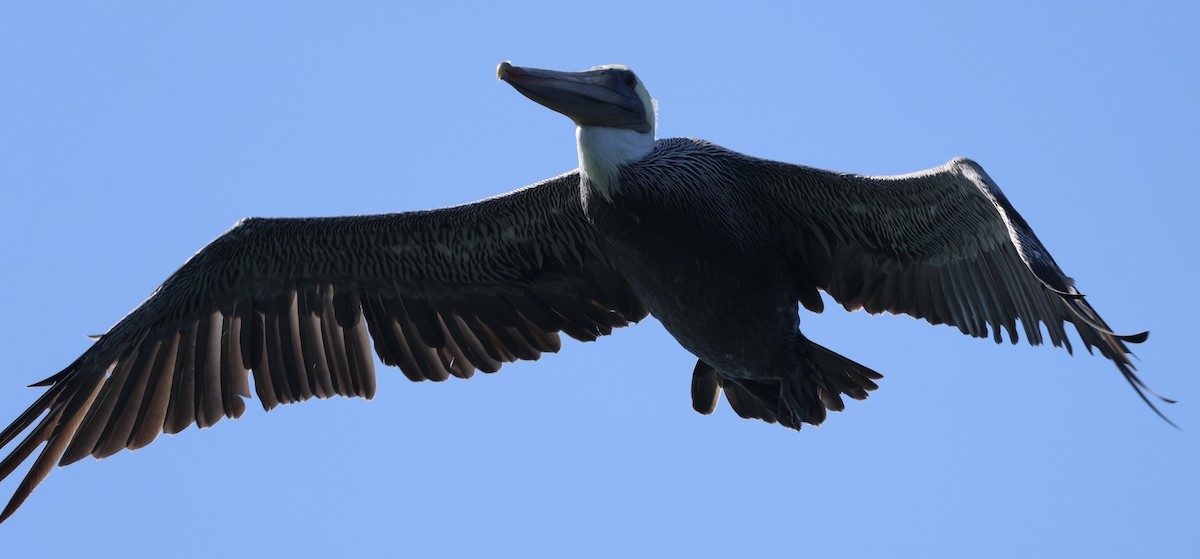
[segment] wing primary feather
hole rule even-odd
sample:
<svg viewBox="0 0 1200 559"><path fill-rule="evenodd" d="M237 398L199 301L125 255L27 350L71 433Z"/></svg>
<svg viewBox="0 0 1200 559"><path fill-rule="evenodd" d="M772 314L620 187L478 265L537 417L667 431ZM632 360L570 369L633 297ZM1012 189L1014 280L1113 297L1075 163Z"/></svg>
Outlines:
<svg viewBox="0 0 1200 559"><path fill-rule="evenodd" d="M425 372L428 365L417 360L399 322L400 318L393 318L397 311L389 309L389 301L377 296L369 296L364 298L364 307L369 313L368 325L377 324L379 331L371 330L372 335L376 337L376 348L380 339L384 340L389 349L395 362L390 364L398 366L407 378L414 382L420 382L427 379Z"/></svg>
<svg viewBox="0 0 1200 559"><path fill-rule="evenodd" d="M51 388L46 391L10 425L0 434L0 447L5 447L21 433L36 421L44 412L53 407L67 387L65 383ZM6 477L8 473L0 473L0 481ZM75 367L79 362L77 361Z"/></svg>
<svg viewBox="0 0 1200 559"><path fill-rule="evenodd" d="M112 373L105 379L98 399L88 412L79 429L78 433L64 451L65 464L70 464L94 452L111 417L121 393L132 369L138 353L135 348L121 356L113 367Z"/></svg>
<svg viewBox="0 0 1200 559"><path fill-rule="evenodd" d="M562 331L573 338L582 341L596 341L599 331L595 322L584 310L580 309L581 304L565 296L549 291L539 291L537 295L548 303L553 311L563 318Z"/></svg>
<svg viewBox="0 0 1200 559"><path fill-rule="evenodd" d="M365 321L370 331L376 352L384 364L400 367L411 380L420 381L409 376L416 370L411 364L408 371L401 363L403 359L400 343L396 338L384 307L378 297L372 296L362 298L362 310Z"/></svg>
<svg viewBox="0 0 1200 559"><path fill-rule="evenodd" d="M1036 311L1033 302L1033 298L1037 293L1035 286L1030 285L1027 276L1009 267L1004 268L1012 279L1010 281L1019 289L1016 299L1020 313L1020 319L1026 335L1026 342L1032 345L1039 345L1043 342L1038 324Z"/></svg>
<svg viewBox="0 0 1200 559"><path fill-rule="evenodd" d="M271 382L275 392L275 397L281 404L289 404L297 401L294 390L290 383L288 368L285 359L282 336L280 332L279 317L276 311L272 310L267 312L264 316L264 320L266 340L265 350L267 359L268 369L271 374Z"/></svg>
<svg viewBox="0 0 1200 559"><path fill-rule="evenodd" d="M422 334L421 327L414 323L410 312L417 308L419 313L426 313L428 309L422 302L410 299L391 299L385 300L387 311L393 317L392 326L401 342L405 357L415 363L420 380L428 379L438 382L448 379L450 375L449 371L444 367L441 358L433 347L439 347L444 344L443 335ZM428 335L443 341L435 346L425 341ZM421 321L431 320L436 317L423 315ZM433 325L425 328L433 329Z"/></svg>
<svg viewBox="0 0 1200 559"><path fill-rule="evenodd" d="M864 255L863 273L864 277L861 300L863 309L870 314L880 314L884 309L884 291L887 284L887 275L875 265L870 257Z"/></svg>
<svg viewBox="0 0 1200 559"><path fill-rule="evenodd" d="M515 327L507 325L496 325L490 326L491 330L496 336L503 346L507 348L512 354L514 358L512 361L519 359L526 360L532 360L536 359L540 356L540 352L530 346L524 338Z"/></svg>
<svg viewBox="0 0 1200 559"><path fill-rule="evenodd" d="M221 412L224 417L228 417L233 419L240 418L244 413L246 408L245 403L241 396L232 392L231 378L236 375L231 362L226 355L221 359L219 364L221 380L222 408Z"/></svg>
<svg viewBox="0 0 1200 559"><path fill-rule="evenodd" d="M1035 293L1023 275L1019 276L1011 266L1002 266L1001 270L1008 276L1008 283L1014 287L1016 294L1014 299L1019 312L1018 316L1026 335L1027 342L1032 345L1040 345L1042 342L1040 330L1037 325L1036 315L1031 302L1031 293Z"/></svg>
<svg viewBox="0 0 1200 559"><path fill-rule="evenodd" d="M195 361L197 330L197 322L188 322L181 333L180 342L174 374L172 399L169 404L168 415L163 431L169 434L175 434L186 428L195 421L194 395L196 378L195 371Z"/></svg>
<svg viewBox="0 0 1200 559"><path fill-rule="evenodd" d="M262 349L264 341L262 320L259 313L255 311L253 301L247 301L235 309L238 313L241 325L241 337L239 350L244 368L252 371L252 375L258 375L257 369L262 359ZM257 377L254 382L258 382Z"/></svg>
<svg viewBox="0 0 1200 559"><path fill-rule="evenodd" d="M282 403L276 396L270 362L267 340L268 336L267 319L262 310L256 308L251 313L251 325L249 339L250 346L243 345L243 355L251 355L252 369L256 393L265 411L269 411Z"/></svg>
<svg viewBox="0 0 1200 559"><path fill-rule="evenodd" d="M203 395L197 390L197 410L202 410L204 421L200 427L205 428L214 425L223 418L225 405L222 396L221 374L222 370L221 345L222 330L224 319L219 311L214 311L202 324L207 327L207 334L204 339L205 343L197 348L197 374L204 378ZM199 356L202 351L204 355L202 360Z"/></svg>
<svg viewBox="0 0 1200 559"><path fill-rule="evenodd" d="M492 373L498 371L502 365L501 361L493 358L485 347L457 312L452 311L445 315L445 323L447 330L458 347L462 350L463 354L475 368L486 373Z"/></svg>
<svg viewBox="0 0 1200 559"><path fill-rule="evenodd" d="M355 289L347 289L343 290L335 290L332 295L332 306L337 324L343 328L349 328L362 320L364 311L361 300L361 295L359 291Z"/></svg>
<svg viewBox="0 0 1200 559"><path fill-rule="evenodd" d="M176 332L169 335L162 345L156 358L151 379L152 386L148 386L148 396L143 396L144 400L129 446L130 449L141 448L153 441L163 431L174 380L174 372L180 338L180 334Z"/></svg>
<svg viewBox="0 0 1200 559"><path fill-rule="evenodd" d="M545 304L534 300L537 296L528 291L520 294L512 294L503 296L504 300L527 320L545 332L554 332L560 329L562 319L545 310Z"/></svg>
<svg viewBox="0 0 1200 559"><path fill-rule="evenodd" d="M369 399L374 397L376 390L376 379L374 369L374 362L371 355L370 340L363 320L358 320L348 327L344 328L344 339L352 375L355 380L356 395Z"/></svg>
<svg viewBox="0 0 1200 559"><path fill-rule="evenodd" d="M933 290L930 280L929 270L930 264L926 263L919 263L913 265L914 271L914 287L917 291L917 295L916 299L918 307L918 312L917 316L923 317L932 324L938 324L942 323L937 313L934 301L936 299L936 295Z"/></svg>
<svg viewBox="0 0 1200 559"><path fill-rule="evenodd" d="M906 312L910 310L909 299L910 293L907 288L908 276L910 271L904 268L899 268L888 271L884 276L885 280L880 288L880 311L901 312Z"/></svg>
<svg viewBox="0 0 1200 559"><path fill-rule="evenodd" d="M146 389L153 371L162 342L146 342L149 347L144 347L139 353L130 373L131 377L125 386L107 427L101 437L93 454L97 458L107 457L127 447L131 441L132 434L145 396Z"/></svg>
<svg viewBox="0 0 1200 559"><path fill-rule="evenodd" d="M285 369L294 401L302 401L310 399L314 395L308 379L308 373L301 344L300 331L297 303L297 294L295 290L290 290L276 299L276 304L281 350Z"/></svg>
<svg viewBox="0 0 1200 559"><path fill-rule="evenodd" d="M1005 295L1002 291L1002 287L996 283L996 279L985 266L976 273L983 283L982 288L984 293L989 314L988 322L992 330L992 336L995 343L999 344L1004 341L1004 333L1007 329L1010 315L1006 304Z"/></svg>
<svg viewBox="0 0 1200 559"><path fill-rule="evenodd" d="M972 307L972 299L970 295L970 290L962 271L961 266L943 268L946 278L943 284L950 286L954 303L957 309L957 321L961 331L973 337L980 337L979 327L977 314Z"/></svg>
<svg viewBox="0 0 1200 559"><path fill-rule="evenodd" d="M365 301L360 291L356 289L336 290L333 296L333 307L336 320L343 330L343 339L354 389L355 395L369 399L373 397L375 389L374 360L371 353L371 340L367 329Z"/></svg>
<svg viewBox="0 0 1200 559"><path fill-rule="evenodd" d="M445 349L450 354L450 359L448 369L450 373L459 378L468 379L472 377L476 369L464 350L448 323L448 319L452 320L451 312L439 309L438 320L439 327L444 331L447 343Z"/></svg>
<svg viewBox="0 0 1200 559"><path fill-rule="evenodd" d="M0 522L6 520L28 497L33 490L52 470L76 432L85 413L91 406L100 388L101 377L97 376L94 380L84 380L80 389L73 394L71 399L81 404L76 408L67 405L67 412L63 421L61 403L58 410L52 409L41 427L35 430L25 442L32 442L39 438L48 442L16 490L5 508L0 514ZM35 433L46 430L50 425L55 425L53 432L34 438ZM31 450L42 441L37 441L31 446Z"/></svg>
<svg viewBox="0 0 1200 559"><path fill-rule="evenodd" d="M920 301L921 293L924 287L917 284L918 270L922 265L911 263L903 268L901 285L898 291L897 296L904 308L904 313L919 317L923 314L920 310Z"/></svg>
<svg viewBox="0 0 1200 559"><path fill-rule="evenodd" d="M440 359L435 355L430 355L429 348L422 343L416 326L409 321L403 315L390 322L391 326L400 342L404 360L414 364L414 380L420 381L425 380L444 381L449 376L448 372L441 370Z"/></svg>
<svg viewBox="0 0 1200 559"><path fill-rule="evenodd" d="M51 406L48 413L26 436L0 463L0 479L5 479L9 475L43 443L50 439L54 428L62 417L65 403L60 401Z"/></svg>
<svg viewBox="0 0 1200 559"><path fill-rule="evenodd" d="M1127 335L1122 335L1112 334L1117 338L1128 343L1139 344L1144 342L1148 339L1149 331L1147 330L1137 334Z"/></svg>
<svg viewBox="0 0 1200 559"><path fill-rule="evenodd" d="M622 275L613 270L579 210L577 172L478 206L417 214L350 218L354 226L318 219L254 219L241 222L191 258L146 300L69 367L37 384L49 389L0 436L7 442L31 431L0 464L7 476L22 460L33 459L33 465L2 515L7 518L56 463L68 463L90 453L101 458L125 448L141 448L163 433L176 433L195 423L200 429L244 413L253 375L254 391L266 410L287 403L339 393L370 398L377 392L373 353L431 379L469 378L475 370L497 370L506 361L535 358L561 347L560 329L581 339L592 339L646 316L646 311ZM413 258L442 257L412 224L464 216L484 223L463 233L482 256L470 261L446 260L445 277L421 278L420 270L407 269ZM417 250L392 253L382 264L357 260L329 259L309 245L343 233L370 241L376 233L411 241ZM240 257L281 249L308 262L278 270L279 262L261 262L248 274L239 273ZM403 278L404 289L391 298L384 278ZM529 208L552 208L549 214L525 215ZM534 294L540 291L558 293L547 301ZM532 227L509 221L534 217ZM295 283L285 278L288 272L300 272ZM335 286L327 282L335 276L347 283ZM562 229L562 237L546 235Z"/></svg>
<svg viewBox="0 0 1200 559"><path fill-rule="evenodd" d="M979 316L982 337L988 337L989 329L994 341L998 343L1002 341L999 319L1001 313L998 301L994 297L994 288L987 276L986 269L979 265L978 259L975 265L969 267L966 271Z"/></svg>
<svg viewBox="0 0 1200 559"><path fill-rule="evenodd" d="M972 337L988 338L987 319L987 312L983 306L984 302L980 295L979 286L975 282L973 275L974 268L970 266L964 266L955 271L962 300L968 314L966 318L971 325Z"/></svg>
<svg viewBox="0 0 1200 559"><path fill-rule="evenodd" d="M551 353L557 353L561 348L561 339L555 330L546 331L522 316L521 319L524 323L524 326L520 328L520 332L533 347L540 352Z"/></svg>
<svg viewBox="0 0 1200 559"><path fill-rule="evenodd" d="M441 347L445 342L443 335L435 320L436 314L427 300L413 297L405 297L395 300L401 314L392 315L399 319L405 317L416 327L416 331L419 335L418 339L409 338L410 342L418 341L428 347Z"/></svg>
<svg viewBox="0 0 1200 559"><path fill-rule="evenodd" d="M409 346L414 356L419 362L424 364L425 377L436 382L446 381L451 375L449 359L443 359L441 348L445 348L448 343L444 334L439 334L438 338L442 340L438 345L433 346L420 342L421 338L417 331L418 327L407 320L402 320L401 325L410 344ZM432 318L436 320L436 313Z"/></svg>
<svg viewBox="0 0 1200 559"><path fill-rule="evenodd" d="M957 273L949 267L941 267L940 272L942 277L941 284L948 302L948 310L950 317L950 323L958 327L963 334L973 335L969 312L965 308L962 298L955 281Z"/></svg>
<svg viewBox="0 0 1200 559"><path fill-rule="evenodd" d="M241 322L240 317L232 312L222 317L221 350L221 387L225 415L231 418L238 418L244 414L246 407L243 398L250 396L248 380L249 371L243 367L243 360L240 353L240 336Z"/></svg>
<svg viewBox="0 0 1200 559"><path fill-rule="evenodd" d="M4 444L0 446L5 446L41 416L42 421L38 423L14 450L0 462L0 480L6 479L40 444L48 439L56 420L50 419L59 413L65 402L71 401L71 397L79 392L77 387L67 398L62 398L69 385L63 383L48 391L19 417L20 428L16 422L6 430ZM49 411L43 418L42 413Z"/></svg>
<svg viewBox="0 0 1200 559"><path fill-rule="evenodd" d="M554 307L553 311L563 318L563 325L561 331L574 339L585 342L594 341L598 338L598 333L594 325L590 324L586 320L581 318L578 314L574 314L568 309Z"/></svg>
<svg viewBox="0 0 1200 559"><path fill-rule="evenodd" d="M936 324L953 324L953 318L948 310L949 306L947 303L948 298L948 294L942 283L942 266L933 266L928 272L929 288L933 305L934 314L937 318Z"/></svg>
<svg viewBox="0 0 1200 559"><path fill-rule="evenodd" d="M428 348L431 353L431 358L437 361L445 372L452 376L463 378L470 378L476 369L465 356L446 326L443 314L449 312L444 306L430 301L427 306L430 311L434 323L433 327L437 329L440 337L443 341L439 347L432 347Z"/></svg>
<svg viewBox="0 0 1200 559"><path fill-rule="evenodd" d="M988 283L989 288L996 296L999 304L1000 314L999 318L1003 326L1008 332L1010 340L1015 345L1019 340L1015 322L1018 313L1012 299L1012 293L1017 288L1005 280L1004 276L999 270L1000 264L996 263L993 251L983 252L981 260L984 269L983 274Z"/></svg>
<svg viewBox="0 0 1200 559"><path fill-rule="evenodd" d="M318 293L308 290L298 291L297 302L298 322L300 339L305 365L309 373L309 379L314 395L320 398L329 398L336 394L330 369L325 351L325 345L321 329L319 316L313 307L317 304Z"/></svg>
<svg viewBox="0 0 1200 559"><path fill-rule="evenodd" d="M569 296L567 291L560 292L548 291L540 291L539 296L545 300L554 311L576 327L587 332L587 339L581 341L593 341L596 337L611 333L612 327L628 325L628 321L620 314L610 309L602 303L593 298L582 298ZM568 287L572 290L578 290L579 286L573 285ZM564 332L569 331L564 328Z"/></svg>
<svg viewBox="0 0 1200 559"><path fill-rule="evenodd" d="M208 424L204 399L207 389L207 385L210 381L207 369L208 346L211 333L211 325L210 316L203 316L197 322L195 340L195 351L193 355L193 368L195 379L195 383L192 395L195 422L199 428L206 428Z"/></svg>
<svg viewBox="0 0 1200 559"><path fill-rule="evenodd" d="M488 326L484 323L475 315L459 315L464 324L481 343L486 353L492 360L502 363L516 361L515 357L510 351L498 338Z"/></svg>
<svg viewBox="0 0 1200 559"><path fill-rule="evenodd" d="M999 336L999 326L993 323L994 317L998 314L995 308L986 283L979 268L973 265L964 270L966 280L969 285L973 308L976 315L976 320L979 330L979 337L988 338L989 330L991 324L993 336Z"/></svg>
<svg viewBox="0 0 1200 559"><path fill-rule="evenodd" d="M1087 295L1077 292L1068 292L1057 289L1048 283L1035 271L1031 267L1030 270L1041 285L1048 291L1065 299L1084 299Z"/></svg>
<svg viewBox="0 0 1200 559"><path fill-rule="evenodd" d="M1133 372L1128 365L1118 363L1118 367L1125 379L1143 401L1158 417L1177 430L1182 430L1179 426L1165 415L1153 402L1146 394L1148 392L1166 403L1172 404L1176 401L1161 396L1155 393L1147 387Z"/></svg>
<svg viewBox="0 0 1200 559"><path fill-rule="evenodd" d="M349 397L356 395L345 346L345 335L343 330L338 324L334 316L332 292L332 288L327 288L322 291L322 299L324 303L322 307L323 318L321 322L323 333L323 339L326 346L325 350L338 394Z"/></svg>
<svg viewBox="0 0 1200 559"><path fill-rule="evenodd" d="M1055 298L1052 294L1043 293L1048 314L1047 323L1048 329L1056 342L1055 346L1063 346L1069 354L1073 354L1073 350L1072 345L1064 327L1065 323L1064 318L1058 310L1059 304L1062 300Z"/></svg>
<svg viewBox="0 0 1200 559"><path fill-rule="evenodd" d="M249 371L252 365L242 348L246 346L247 334L251 327L249 315L250 305L245 303L236 304L225 317L225 326L223 332L223 337L225 360L230 363L231 369L234 373L230 389L235 393L247 398L251 396L249 385Z"/></svg>
<svg viewBox="0 0 1200 559"><path fill-rule="evenodd" d="M494 330L502 326L513 326L518 324L517 314L507 302L499 298L477 294L468 297L473 314L489 327Z"/></svg>
<svg viewBox="0 0 1200 559"><path fill-rule="evenodd" d="M337 393L343 396L355 396L355 391L344 343L344 332L333 320L323 321L322 326L324 333L324 341L326 345L326 353Z"/></svg>
<svg viewBox="0 0 1200 559"><path fill-rule="evenodd" d="M582 276L587 288L581 292L597 294L597 301L602 301L608 304L602 306L606 310L616 312L624 317L638 319L636 315L640 306L635 297L630 297L623 278L613 270L605 266L590 266L587 273Z"/></svg>
<svg viewBox="0 0 1200 559"><path fill-rule="evenodd" d="M1136 334L1128 335L1118 334L1114 332L1096 315L1095 311L1090 309L1082 299L1069 300L1064 302L1066 307L1070 310L1073 315L1078 318L1090 327L1098 331L1123 341L1130 343L1143 343L1148 337L1149 331L1144 331Z"/></svg>

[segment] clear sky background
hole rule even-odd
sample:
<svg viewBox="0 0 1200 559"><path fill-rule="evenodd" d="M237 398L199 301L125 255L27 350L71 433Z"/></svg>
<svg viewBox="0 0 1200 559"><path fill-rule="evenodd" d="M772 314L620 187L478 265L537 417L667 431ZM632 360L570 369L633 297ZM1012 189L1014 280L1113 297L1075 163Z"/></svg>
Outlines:
<svg viewBox="0 0 1200 559"><path fill-rule="evenodd" d="M808 336L886 374L877 393L801 433L737 417L725 403L709 418L691 411L688 386L694 360L652 318L595 343L566 342L561 353L462 382L411 384L397 369L380 366L377 399L316 401L263 413L255 401L243 419L160 439L148 448L57 470L0 530L0 554L9 557L60 556L188 557L289 555L524 556L1200 556L1200 383L1195 356L1197 154L1200 150L1200 14L1194 2L1129 4L948 3L917 8L838 2L762 7L746 1L726 9L560 1L532 7L403 7L397 2L24 3L0 6L0 288L6 308L0 327L0 421L14 419L40 392L22 387L65 366L194 252L242 217L336 215L415 210L475 201L576 167L572 125L494 79L497 62L572 70L613 62L631 65L660 103L659 136L697 136L753 155L858 173L903 174L967 155L983 164L1104 317L1119 330L1153 332L1137 351L1144 380L1182 402L1165 410L1184 430L1173 430L1146 408L1107 361L1047 347L997 345L909 318L829 311L801 316ZM3 500L16 488L16 475L0 485Z"/></svg>

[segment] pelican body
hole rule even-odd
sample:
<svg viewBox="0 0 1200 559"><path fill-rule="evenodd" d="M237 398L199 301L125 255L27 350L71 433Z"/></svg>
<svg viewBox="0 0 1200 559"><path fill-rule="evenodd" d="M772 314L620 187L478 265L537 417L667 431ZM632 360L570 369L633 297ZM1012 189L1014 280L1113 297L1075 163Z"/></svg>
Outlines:
<svg viewBox="0 0 1200 559"><path fill-rule="evenodd" d="M770 396L787 396L790 402L782 410L775 401L743 410L773 421L777 417L787 426L798 429L803 418L818 424L825 408L811 398L806 402L792 401L793 390L780 391L794 381L795 395L816 397L803 371L818 374L812 363L814 352L828 353L803 338L798 328L799 285L792 277L790 261L769 224L746 210L745 197L754 195L740 184L712 181L714 170L736 170L740 155L697 140L678 139L662 141L637 166L627 166L617 175L621 186L610 199L595 192L595 187L586 178L582 183L583 211L604 240L607 255L626 278L641 301L681 345L699 358L698 372L747 386L762 387ZM854 381L864 390L874 389L874 373L862 366ZM710 412L716 399L696 405ZM679 165L680 160L694 160L694 165ZM664 192L670 202L663 204Z"/></svg>
<svg viewBox="0 0 1200 559"><path fill-rule="evenodd" d="M46 391L0 434L2 480L42 447L0 518L7 519L55 466L145 446L158 436L241 416L252 388L264 407L338 395L371 398L375 391L374 354L415 381L464 378L561 349L560 333L588 342L651 314L697 359L690 384L694 409L712 413L722 392L739 415L799 429L844 408L843 395L863 400L882 375L805 338L799 329L799 306L822 312L822 290L847 309L897 313L956 326L967 335L1043 343L1042 324L1053 344L1071 349L1064 325L1071 323L1086 347L1110 359L1143 400L1156 411L1129 358L1128 343L1141 343L1147 336L1113 334L979 164L962 158L909 176L876 177L839 173L750 157L698 139L655 139L655 105L641 81L625 66L603 66L580 72L558 72L500 64L497 75L527 97L572 119L576 126L580 169L515 191L467 205L428 211L338 218L246 219L202 249L64 370L38 383Z"/></svg>

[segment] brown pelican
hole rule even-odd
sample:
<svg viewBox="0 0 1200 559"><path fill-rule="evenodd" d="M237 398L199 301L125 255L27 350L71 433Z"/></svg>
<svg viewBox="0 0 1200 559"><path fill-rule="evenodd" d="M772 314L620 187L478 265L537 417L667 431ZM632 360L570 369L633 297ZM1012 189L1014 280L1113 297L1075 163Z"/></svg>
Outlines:
<svg viewBox="0 0 1200 559"><path fill-rule="evenodd" d="M691 383L693 405L700 413L712 413L722 391L737 414L798 429L843 408L843 396L863 400L881 375L806 338L798 329L798 305L820 313L822 290L847 309L897 313L955 326L968 335L1043 343L1042 324L1052 344L1071 350L1064 325L1071 322L1085 346L1109 359L1151 408L1126 347L1147 337L1115 335L1087 302L983 169L966 158L910 175L877 177L840 173L754 158L694 138L655 140L655 105L641 81L623 65L570 73L501 65L497 75L527 97L570 118L576 125L580 169L500 196L457 207L417 212L336 218L244 219L200 251L65 369L35 385L47 390L0 435L0 447L14 444L0 466L1 480L45 444L0 517L8 518L55 466L145 446L159 435L242 415L252 376L263 408L337 395L371 398L375 391L373 354L414 381L465 378L560 349L559 332L587 342L651 314L697 359Z"/></svg>

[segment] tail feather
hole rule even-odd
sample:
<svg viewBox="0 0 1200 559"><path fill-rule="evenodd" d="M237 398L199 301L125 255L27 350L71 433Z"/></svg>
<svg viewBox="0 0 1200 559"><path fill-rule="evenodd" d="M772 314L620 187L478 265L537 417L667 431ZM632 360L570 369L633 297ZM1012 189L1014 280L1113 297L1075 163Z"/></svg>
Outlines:
<svg viewBox="0 0 1200 559"><path fill-rule="evenodd" d="M845 407L842 394L861 401L879 386L873 381L881 379L881 374L800 336L797 342L798 367L779 379L742 379L723 377L711 367L701 361L697 363L692 382L693 407L702 413L709 413L715 408L719 395L718 390L723 390L731 406L738 415L744 418L760 419L769 423L779 423L786 427L799 430L804 422L817 426L826 419L827 410L842 411Z"/></svg>
<svg viewBox="0 0 1200 559"><path fill-rule="evenodd" d="M882 378L882 374L808 340L801 335L797 342L797 352L801 365L800 370L789 379L784 379L784 401L790 421L783 424L798 431L802 423L818 425L825 420L826 410L841 411L845 408L842 393L858 401L867 398L868 392L879 388L874 381Z"/></svg>
<svg viewBox="0 0 1200 559"><path fill-rule="evenodd" d="M721 380L716 370L702 360L698 360L693 375L691 390L694 409L699 413L707 415L714 412L719 402L721 389Z"/></svg>
<svg viewBox="0 0 1200 559"><path fill-rule="evenodd" d="M779 422L776 412L779 408L779 381L759 381L743 379L722 379L722 387L731 406L740 417L748 419L759 419L772 424Z"/></svg>

